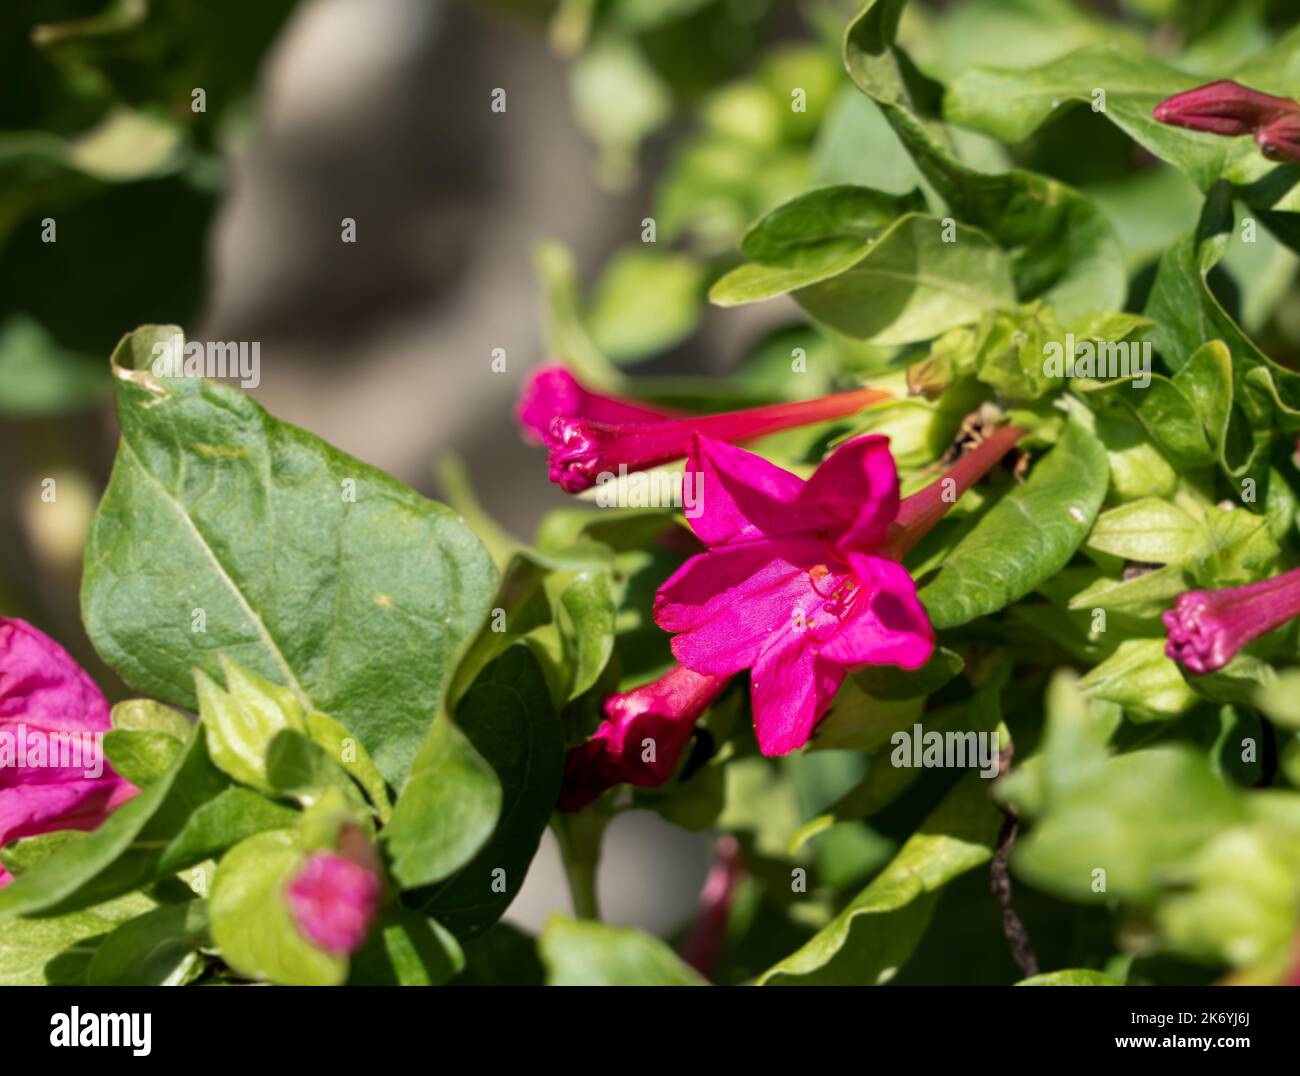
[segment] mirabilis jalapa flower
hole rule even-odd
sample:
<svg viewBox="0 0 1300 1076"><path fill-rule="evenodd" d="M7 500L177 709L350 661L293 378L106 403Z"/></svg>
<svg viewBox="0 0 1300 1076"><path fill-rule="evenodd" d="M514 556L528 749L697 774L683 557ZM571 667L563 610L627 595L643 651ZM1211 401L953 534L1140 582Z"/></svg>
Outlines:
<svg viewBox="0 0 1300 1076"><path fill-rule="evenodd" d="M997 431L960 460L944 477L901 504L897 474L886 437L861 436L838 447L806 482L756 455L705 437L697 437L686 467L703 475L703 512L689 523L709 550L690 559L657 591L654 609L657 625L674 634L672 653L682 664L702 674L725 677L750 668L753 718L760 750L771 757L802 747L829 706L849 669L883 663L914 670L925 664L934 650L934 633L901 557L975 479L1001 458L1024 431L1008 427Z"/></svg>
<svg viewBox="0 0 1300 1076"><path fill-rule="evenodd" d="M681 416L650 409L620 398L601 395L584 388L564 368L550 364L537 370L525 385L515 414L529 440L541 441L549 450L550 480L573 494L597 485L600 475L644 470L682 459L689 451L692 437L698 434L728 442L748 440L820 421L845 417L890 397L890 393L864 388L799 402L776 404L714 415Z"/></svg>
<svg viewBox="0 0 1300 1076"><path fill-rule="evenodd" d="M1228 664L1243 647L1300 615L1300 568L1281 575L1248 585L1214 590L1191 590L1178 595L1174 608L1161 614L1167 633L1166 654L1195 674L1211 673Z"/></svg>
<svg viewBox="0 0 1300 1076"><path fill-rule="evenodd" d="M58 733L76 737L95 736L111 730L110 706L89 676L60 645L23 620L0 617L0 847L16 839L62 830L93 830L118 806L139 791L104 763L98 776L88 775L87 766L75 767L55 764L61 761L51 751ZM27 757L33 741L43 745L40 764L19 765L19 757ZM13 880L6 870L0 866L0 887ZM25 740L18 752L19 737Z"/></svg>
<svg viewBox="0 0 1300 1076"><path fill-rule="evenodd" d="M1005 426L974 447L936 481L900 503L896 469L884 436L858 437L837 449L806 482L750 452L697 436L686 467L704 476L703 514L690 525L710 549L689 559L658 591L654 608L658 625L676 634L672 646L680 665L657 680L605 701L606 719L591 740L570 751L559 806L568 811L581 809L617 783L654 787L667 781L676 769L695 722L721 692L729 677L749 667L755 728L761 751L774 756L802 747L829 706L848 669L869 664L894 664L913 669L925 664L933 650L933 633L911 578L898 561L1025 432Z"/></svg>

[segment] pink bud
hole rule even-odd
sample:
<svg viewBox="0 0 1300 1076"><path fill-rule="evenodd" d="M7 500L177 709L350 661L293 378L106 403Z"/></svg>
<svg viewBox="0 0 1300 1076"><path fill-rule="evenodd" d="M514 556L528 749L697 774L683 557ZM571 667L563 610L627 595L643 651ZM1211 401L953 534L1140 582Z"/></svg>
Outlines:
<svg viewBox="0 0 1300 1076"><path fill-rule="evenodd" d="M569 752L559 804L560 811L577 811L591 803L607 789L623 782L646 788L664 784L674 773L697 720L724 688L728 678L704 675L677 665L668 674L628 692L611 696L604 705L606 719L590 740ZM647 761L647 739L654 752Z"/></svg>
<svg viewBox="0 0 1300 1076"><path fill-rule="evenodd" d="M1193 130L1228 136L1238 136L1251 133L1261 126L1284 114L1300 111L1300 104L1289 98L1274 96L1250 89L1230 80L1220 80L1171 96L1158 104L1153 113L1155 119L1160 122Z"/></svg>
<svg viewBox="0 0 1300 1076"><path fill-rule="evenodd" d="M1279 116L1257 130L1255 134L1256 143L1263 155L1271 160L1300 162L1300 112L1291 112Z"/></svg>
<svg viewBox="0 0 1300 1076"><path fill-rule="evenodd" d="M368 866L334 852L318 852L310 855L287 887L286 896L290 911L298 927L306 937L326 952L340 956L348 955L360 948L377 913L381 889L379 878Z"/></svg>
<svg viewBox="0 0 1300 1076"><path fill-rule="evenodd" d="M1194 590L1179 594L1174 607L1161 615L1167 632L1166 654L1196 675L1214 672L1229 663L1242 648L1300 614L1300 568L1282 575L1244 586L1211 590Z"/></svg>

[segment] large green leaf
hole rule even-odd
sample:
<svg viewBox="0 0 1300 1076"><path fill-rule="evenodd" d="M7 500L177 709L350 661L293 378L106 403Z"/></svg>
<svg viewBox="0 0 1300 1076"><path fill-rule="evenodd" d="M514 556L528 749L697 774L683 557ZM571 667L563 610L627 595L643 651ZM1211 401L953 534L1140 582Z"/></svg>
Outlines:
<svg viewBox="0 0 1300 1076"><path fill-rule="evenodd" d="M138 892L88 909L57 917L8 920L0 931L0 986L36 986L50 984L78 984L83 982L86 970L100 944L114 929L155 907L155 903Z"/></svg>
<svg viewBox="0 0 1300 1076"><path fill-rule="evenodd" d="M831 921L801 948L763 973L758 982L775 985L872 985L887 982L909 956L928 926L942 887L957 876L990 860L1002 817L989 799L989 784L974 773L964 777L905 844L887 867Z"/></svg>
<svg viewBox="0 0 1300 1076"><path fill-rule="evenodd" d="M988 233L1010 256L1019 299L1023 301L1041 297L1053 305L1063 323L1120 308L1127 289L1122 250L1101 210L1075 190L1048 177L1018 169L996 174L978 171L958 162L947 146L948 137L940 120L941 87L922 74L895 41L906 0L869 0L845 33L844 58L853 82L877 104L927 180L957 218Z"/></svg>
<svg viewBox="0 0 1300 1076"><path fill-rule="evenodd" d="M1107 490L1108 472L1105 450L1090 432L1072 420L1066 427L1059 441L1034 468L1026 482L1003 497L954 548L943 563L937 576L920 590L919 596L936 629L954 627L999 610L1028 593L1062 569L1087 535Z"/></svg>
<svg viewBox="0 0 1300 1076"><path fill-rule="evenodd" d="M726 306L762 300L788 292L818 320L848 335L886 345L930 339L951 328L977 320L985 312L1016 301L1007 260L995 244L975 227L954 228L947 240L943 221L910 212L883 229L869 227L858 218L845 223L838 208L810 206L818 200L844 202L850 192L867 201L884 199L873 192L843 187L814 192L775 210L746 237L744 249L748 256L762 258L738 267L715 284L709 295L714 302ZM818 216L803 240L795 238L804 221ZM783 232L785 242L780 242L768 232Z"/></svg>
<svg viewBox="0 0 1300 1076"><path fill-rule="evenodd" d="M33 865L0 892L0 917L39 914L51 915L86 907L124 894L154 880L163 848L179 833L195 810L221 791L226 779L208 762L200 730L195 731L171 770L118 809L95 831L60 848L55 854Z"/></svg>
<svg viewBox="0 0 1300 1076"><path fill-rule="evenodd" d="M503 788L489 765L444 710L435 719L411 769L411 775L381 836L391 860L392 875L404 890L426 886L445 879L469 862L489 838L500 814Z"/></svg>
<svg viewBox="0 0 1300 1076"><path fill-rule="evenodd" d="M488 667L461 699L456 710L456 723L495 771L503 789L501 817L490 841L462 871L446 882L415 897L421 908L463 938L477 933L498 920L519 891L557 800L564 766L564 737L540 667L529 648L517 644Z"/></svg>
<svg viewBox="0 0 1300 1076"><path fill-rule="evenodd" d="M195 900L177 904L163 905L120 925L110 933L98 947L86 973L87 985L126 985L145 986L180 985L203 964L197 949L210 945L206 905L201 901Z"/></svg>
<svg viewBox="0 0 1300 1076"><path fill-rule="evenodd" d="M591 921L575 920L556 914L548 921L538 941L540 956L545 967L547 986L686 986L707 985L698 973L682 962L663 941L639 931Z"/></svg>
<svg viewBox="0 0 1300 1076"><path fill-rule="evenodd" d="M159 874L172 874L219 856L230 847L259 832L293 825L298 815L295 810L277 803L253 791L240 787L230 787L196 808L186 820L182 828L164 850L158 865Z"/></svg>
<svg viewBox="0 0 1300 1076"><path fill-rule="evenodd" d="M199 378L156 376L151 370L153 348L178 330L149 326L123 339L113 362L122 435L114 470L88 539L82 601L87 630L102 655L136 688L190 709L197 708L191 668L214 674L218 652L292 690L304 707L334 715L363 741L386 778L397 785L405 777L458 659L486 616L497 575L480 543L450 511L306 433L272 418L245 394ZM203 632L194 630L199 609L204 615Z"/></svg>
<svg viewBox="0 0 1300 1076"><path fill-rule="evenodd" d="M982 68L965 71L952 83L944 100L944 113L950 121L984 131L1010 143L1023 140L1067 104L1100 101L1094 91L1105 90L1104 108L1098 110L1151 153L1185 170L1205 190L1222 178L1238 184L1250 184L1278 167L1261 155L1250 137L1228 138L1163 124L1154 119L1153 109L1164 98L1204 83L1204 79L1158 61L1136 48L1106 44L1085 47L1031 69ZM1293 31L1259 56L1250 58L1237 72L1223 71L1218 77L1233 78L1263 92L1292 97L1300 95L1300 73L1292 59L1300 43L1300 32Z"/></svg>
<svg viewBox="0 0 1300 1076"><path fill-rule="evenodd" d="M1142 900L1151 898L1171 867L1178 865L1221 829L1243 821L1247 812L1239 797L1215 776L1203 754L1181 745L1139 751L1110 759L1049 800L1046 808L1012 852L1017 872L1036 887L1071 900L1099 903L1114 899Z"/></svg>

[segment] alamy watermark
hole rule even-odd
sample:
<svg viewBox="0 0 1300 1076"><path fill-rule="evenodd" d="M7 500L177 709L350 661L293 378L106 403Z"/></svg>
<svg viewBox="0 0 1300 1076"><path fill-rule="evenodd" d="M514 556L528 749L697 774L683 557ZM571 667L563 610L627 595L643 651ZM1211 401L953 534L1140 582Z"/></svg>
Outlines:
<svg viewBox="0 0 1300 1076"><path fill-rule="evenodd" d="M152 372L159 377L189 377L213 379L237 378L241 387L247 389L256 388L260 383L260 341L185 341L182 335L176 334L170 338L156 343L152 347Z"/></svg>
<svg viewBox="0 0 1300 1076"><path fill-rule="evenodd" d="M1152 346L1149 341L1118 341L1087 339L1077 342L1073 333L1067 333L1064 343L1054 340L1043 344L1044 361L1043 370L1045 375L1054 378L1074 377L1098 379L1132 378L1132 388L1145 388L1151 384Z"/></svg>
<svg viewBox="0 0 1300 1076"><path fill-rule="evenodd" d="M103 731L52 731L29 727L21 721L10 728L0 729L0 769L40 769L81 770L85 778L96 779L104 773Z"/></svg>
<svg viewBox="0 0 1300 1076"><path fill-rule="evenodd" d="M992 779L999 774L1000 745L998 732L955 731L941 732L937 730L924 731L922 724L916 723L911 731L899 730L891 736L890 742L894 749L890 755L890 763L897 768L977 768L984 779Z"/></svg>
<svg viewBox="0 0 1300 1076"><path fill-rule="evenodd" d="M599 472L595 481L595 502L598 507L664 508L669 507L682 509L686 518L697 519L703 513L703 473L654 470L629 472L626 464L619 464L618 473L607 471Z"/></svg>

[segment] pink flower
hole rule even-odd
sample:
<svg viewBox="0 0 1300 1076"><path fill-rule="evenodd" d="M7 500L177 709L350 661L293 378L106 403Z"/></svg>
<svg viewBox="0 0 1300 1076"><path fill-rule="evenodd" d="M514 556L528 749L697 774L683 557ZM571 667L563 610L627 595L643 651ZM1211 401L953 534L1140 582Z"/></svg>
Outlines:
<svg viewBox="0 0 1300 1076"><path fill-rule="evenodd" d="M1300 110L1280 115L1255 131L1255 140L1262 154L1270 160L1300 162Z"/></svg>
<svg viewBox="0 0 1300 1076"><path fill-rule="evenodd" d="M0 617L0 846L17 839L59 830L93 830L118 806L139 791L102 762L102 733L111 729L109 705L96 685L60 645L23 620ZM0 868L0 886L12 879Z"/></svg>
<svg viewBox="0 0 1300 1076"><path fill-rule="evenodd" d="M516 413L527 434L539 435L549 451L550 479L568 492L580 492L596 484L600 475L644 470L680 459L688 453L695 433L728 442L746 440L820 421L845 417L889 397L888 393L866 388L795 403L785 403L707 416L675 417L649 411L627 401L591 393L558 367L544 367L526 386Z"/></svg>
<svg viewBox="0 0 1300 1076"><path fill-rule="evenodd" d="M657 591L654 609L657 624L674 635L672 651L682 664L702 674L726 677L750 668L752 708L758 744L765 755L783 755L805 744L850 669L877 663L919 669L933 652L933 632L910 575L897 561L972 481L989 469L1024 431L1007 427L977 446L949 474L900 506L898 480L886 437L865 435L843 444L805 481L751 453L705 437L697 437L686 466L701 475L703 510L690 524L709 550L690 559Z"/></svg>
<svg viewBox="0 0 1300 1076"><path fill-rule="evenodd" d="M718 840L715 859L700 894L698 913L678 950L683 960L707 978L713 978L725 948L727 924L737 888L747 874L736 838L726 834Z"/></svg>
<svg viewBox="0 0 1300 1076"><path fill-rule="evenodd" d="M631 401L592 392L581 385L568 370L558 364L547 364L534 371L525 383L516 408L516 417L528 439L543 444L556 418L582 419L613 424L660 422L674 416L667 411L651 409Z"/></svg>
<svg viewBox="0 0 1300 1076"><path fill-rule="evenodd" d="M1248 135L1286 113L1300 112L1300 105L1296 101L1255 91L1230 80L1221 80L1171 96L1158 104L1152 113L1157 121L1194 130L1228 136Z"/></svg>
<svg viewBox="0 0 1300 1076"><path fill-rule="evenodd" d="M590 740L569 752L558 807L564 811L578 811L598 798L605 790L623 782L646 788L663 785L674 773L697 720L724 688L727 679L700 674L676 665L671 671L657 679L625 693L610 696L603 707L607 717Z"/></svg>
<svg viewBox="0 0 1300 1076"><path fill-rule="evenodd" d="M1167 633L1166 654L1195 674L1211 673L1229 663L1244 646L1300 615L1300 568L1250 585L1212 590L1195 590L1182 593L1177 597L1174 608L1161 614Z"/></svg>
<svg viewBox="0 0 1300 1076"><path fill-rule="evenodd" d="M332 955L343 956L350 955L362 946L378 911L382 887L371 856L348 854L346 847L342 852L315 852L309 856L289 884L285 893L290 911L300 931L313 943ZM364 842L353 826L350 831Z"/></svg>

